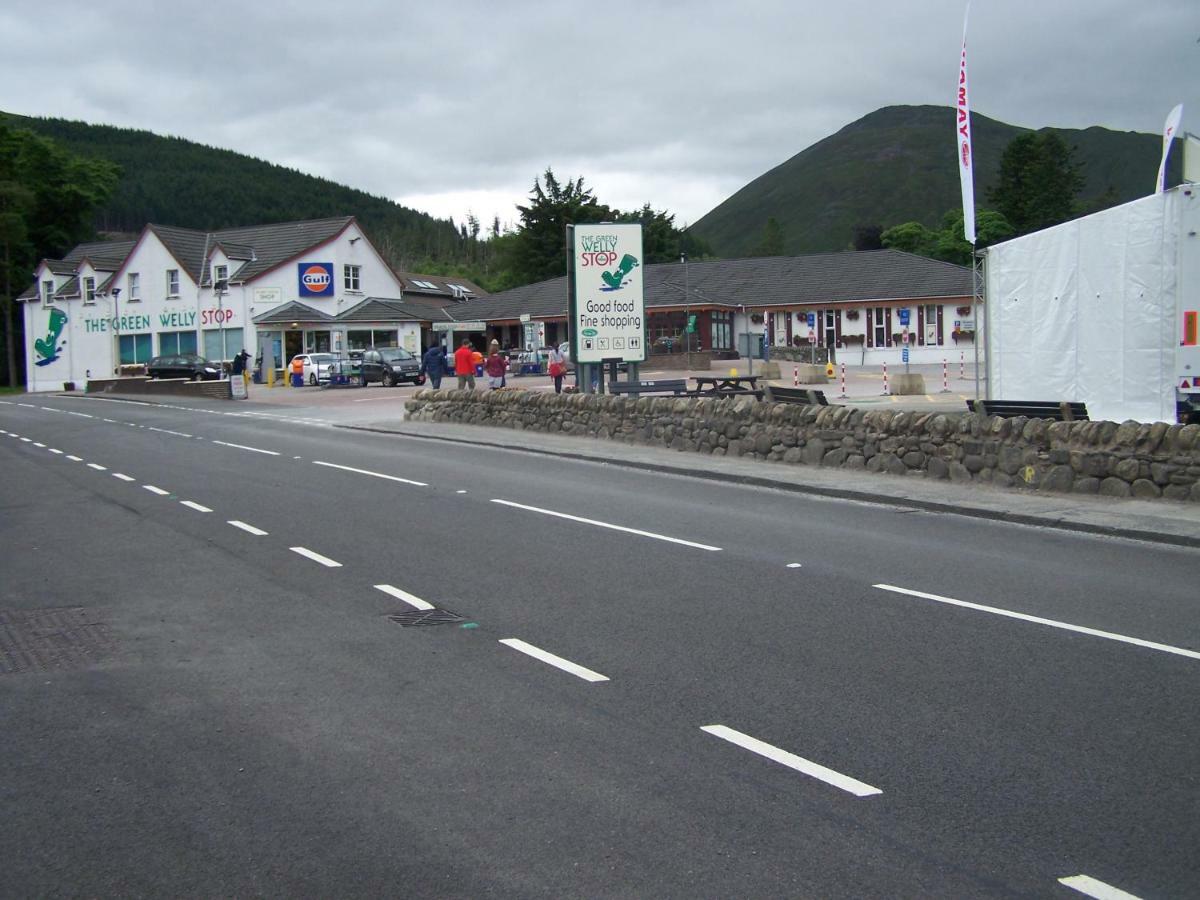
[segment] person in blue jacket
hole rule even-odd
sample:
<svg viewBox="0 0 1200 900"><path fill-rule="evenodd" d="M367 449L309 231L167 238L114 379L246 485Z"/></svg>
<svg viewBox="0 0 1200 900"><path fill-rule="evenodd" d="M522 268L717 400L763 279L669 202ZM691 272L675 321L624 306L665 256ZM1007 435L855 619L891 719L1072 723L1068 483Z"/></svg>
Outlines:
<svg viewBox="0 0 1200 900"><path fill-rule="evenodd" d="M420 374L427 376L434 389L440 389L441 381L447 367L447 362L444 348L439 344L433 344L426 350L422 358Z"/></svg>

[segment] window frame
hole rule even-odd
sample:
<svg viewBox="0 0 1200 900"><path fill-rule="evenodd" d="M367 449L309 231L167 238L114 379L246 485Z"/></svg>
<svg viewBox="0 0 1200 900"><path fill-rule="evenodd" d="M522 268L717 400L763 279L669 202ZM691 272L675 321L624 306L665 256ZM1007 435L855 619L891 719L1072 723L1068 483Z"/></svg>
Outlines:
<svg viewBox="0 0 1200 900"><path fill-rule="evenodd" d="M94 276L88 276L81 279L81 293L84 305L95 305L96 301L96 280Z"/></svg>
<svg viewBox="0 0 1200 900"><path fill-rule="evenodd" d="M343 290L349 293L361 293L361 274L362 266L355 264L343 264Z"/></svg>
<svg viewBox="0 0 1200 900"><path fill-rule="evenodd" d="M42 303L43 307L52 307L54 304L55 284L53 279L46 279L41 282L41 289Z"/></svg>
<svg viewBox="0 0 1200 900"><path fill-rule="evenodd" d="M180 297L180 269L169 269L165 271L166 279L166 299L176 299Z"/></svg>
<svg viewBox="0 0 1200 900"><path fill-rule="evenodd" d="M126 287L127 293L127 302L141 302L140 289L140 273L136 272L131 272L127 274L127 283Z"/></svg>

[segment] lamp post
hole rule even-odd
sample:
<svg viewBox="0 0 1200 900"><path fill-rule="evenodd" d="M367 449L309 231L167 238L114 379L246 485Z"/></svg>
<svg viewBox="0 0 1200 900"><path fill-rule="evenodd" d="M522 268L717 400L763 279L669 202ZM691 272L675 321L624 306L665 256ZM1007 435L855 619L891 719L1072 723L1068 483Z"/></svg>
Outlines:
<svg viewBox="0 0 1200 900"><path fill-rule="evenodd" d="M686 344L686 350L687 356L686 360L687 370L691 371L691 346L690 315L690 292L689 277L686 253L681 251L681 262L684 268L685 282L685 329L684 336Z"/></svg>
<svg viewBox="0 0 1200 900"><path fill-rule="evenodd" d="M115 333L115 347L114 356L115 360L114 371L114 375L119 376L121 363L120 356L120 332L119 309L119 296L122 290L118 287L112 289L111 293L113 298L113 325Z"/></svg>
<svg viewBox="0 0 1200 900"><path fill-rule="evenodd" d="M225 280L217 280L214 287L218 302L218 318L221 341L221 352L222 356L221 365L221 377L225 378L225 361L228 357L226 342L223 308L223 297L226 291L227 283Z"/></svg>

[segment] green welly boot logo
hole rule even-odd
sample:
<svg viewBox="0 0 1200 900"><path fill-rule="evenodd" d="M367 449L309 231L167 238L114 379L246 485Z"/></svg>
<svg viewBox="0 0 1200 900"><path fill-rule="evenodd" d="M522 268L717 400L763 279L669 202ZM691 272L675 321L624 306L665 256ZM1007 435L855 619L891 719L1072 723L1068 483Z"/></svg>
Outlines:
<svg viewBox="0 0 1200 900"><path fill-rule="evenodd" d="M638 260L630 254L625 254L621 260L619 267L613 272L606 271L601 274L601 278L608 286L607 290L619 290L622 286L626 277L630 274L631 271L639 265Z"/></svg>
<svg viewBox="0 0 1200 900"><path fill-rule="evenodd" d="M34 350L41 359L36 360L36 366L46 366L56 361L65 342L59 344L59 339L68 320L67 314L56 308L50 310L48 325L49 332L45 338L39 338L34 341Z"/></svg>

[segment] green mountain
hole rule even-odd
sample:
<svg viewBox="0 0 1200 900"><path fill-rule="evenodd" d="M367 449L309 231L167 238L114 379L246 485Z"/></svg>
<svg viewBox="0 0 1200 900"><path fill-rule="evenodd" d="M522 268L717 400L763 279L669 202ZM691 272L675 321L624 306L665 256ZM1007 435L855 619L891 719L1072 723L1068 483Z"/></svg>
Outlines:
<svg viewBox="0 0 1200 900"><path fill-rule="evenodd" d="M885 228L915 220L929 227L939 226L945 212L961 205L954 130L956 110L944 106L894 106L877 110L806 149L747 185L692 225L690 231L710 244L720 257L746 256L761 244L767 219L774 217L782 228L783 254L850 248L856 226L877 225ZM1072 148L1087 180L1080 198L1081 212L1090 212L1150 194L1161 153L1161 136L1093 127L1085 129L1055 129ZM987 207L988 189L995 183L1003 150L1014 137L1030 130L972 113L972 134L976 165L976 206ZM1172 152L1168 182L1180 181L1181 153Z"/></svg>
<svg viewBox="0 0 1200 900"><path fill-rule="evenodd" d="M159 136L146 131L49 118L31 118L0 112L0 119L13 128L23 128L47 136L75 154L110 160L122 167L122 178L110 202L98 213L96 227L99 232L138 232L149 222L206 230L348 215L356 216L384 255L404 269L421 260L451 260L461 253L461 239L453 224L352 188L227 150L217 149L179 138Z"/></svg>

